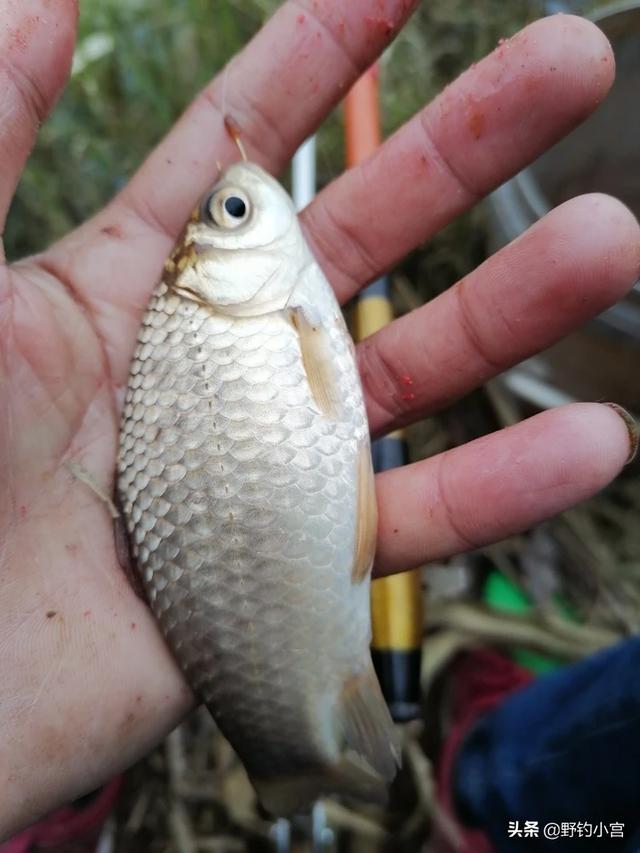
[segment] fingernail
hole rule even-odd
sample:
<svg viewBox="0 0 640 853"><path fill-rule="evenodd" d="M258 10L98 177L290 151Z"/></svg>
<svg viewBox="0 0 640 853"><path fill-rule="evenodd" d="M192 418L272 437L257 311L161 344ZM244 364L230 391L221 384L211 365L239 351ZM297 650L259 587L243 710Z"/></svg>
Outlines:
<svg viewBox="0 0 640 853"><path fill-rule="evenodd" d="M628 430L630 443L630 451L626 463L627 464L631 463L635 458L638 451L640 440L640 429L635 419L626 409L615 403L609 402L605 404L616 412L623 420Z"/></svg>

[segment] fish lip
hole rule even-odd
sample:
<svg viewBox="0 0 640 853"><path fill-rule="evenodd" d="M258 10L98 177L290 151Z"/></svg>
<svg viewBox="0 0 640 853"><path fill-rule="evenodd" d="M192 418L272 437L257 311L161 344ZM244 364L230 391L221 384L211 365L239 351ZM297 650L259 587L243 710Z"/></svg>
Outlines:
<svg viewBox="0 0 640 853"><path fill-rule="evenodd" d="M170 290L177 295L188 299L202 305L206 304L197 293L188 287L179 285L174 283L169 286Z"/></svg>

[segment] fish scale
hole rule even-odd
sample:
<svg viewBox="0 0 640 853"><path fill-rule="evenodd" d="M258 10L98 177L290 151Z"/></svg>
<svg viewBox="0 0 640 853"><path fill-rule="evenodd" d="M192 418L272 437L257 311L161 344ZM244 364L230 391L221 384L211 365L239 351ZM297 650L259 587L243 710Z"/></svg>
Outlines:
<svg viewBox="0 0 640 853"><path fill-rule="evenodd" d="M293 217L286 235L285 253L296 250L287 307L250 316L231 316L175 285L183 280L167 274L153 294L141 326L124 407L118 468L118 487L135 560L152 609L183 671L239 754L267 807L282 813L301 807L300 779L308 781L308 798L333 789L357 793L381 782L376 755L361 755L364 770L356 763L340 770L345 748L361 754L374 751L367 739L388 738L382 749L391 750L390 723L375 680L370 683L368 576L353 578L358 543L359 461L369 450L366 416L352 346L333 293L309 252ZM255 166L239 164L228 171L268 183L254 191L291 205L278 184ZM307 372L316 368L337 393L324 407ZM219 275L229 277L228 255L211 253ZM199 272L197 251L182 266L191 281ZM312 356L303 359L304 335L310 335ZM302 313L293 322L290 305Z"/></svg>

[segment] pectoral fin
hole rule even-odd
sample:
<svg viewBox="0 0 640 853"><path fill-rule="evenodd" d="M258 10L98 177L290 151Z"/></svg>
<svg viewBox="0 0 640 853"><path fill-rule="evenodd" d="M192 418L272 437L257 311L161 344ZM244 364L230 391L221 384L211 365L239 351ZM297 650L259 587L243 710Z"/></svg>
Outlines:
<svg viewBox="0 0 640 853"><path fill-rule="evenodd" d="M377 540L377 508L374 476L369 445L368 442L362 444L358 452L357 465L357 480L356 484L357 504L356 527L354 560L352 570L352 579L354 583L362 582L370 573L375 555Z"/></svg>
<svg viewBox="0 0 640 853"><path fill-rule="evenodd" d="M290 313L291 321L298 334L304 369L314 401L324 416L334 419L339 411L341 399L332 363L332 356L329 337L323 326L312 324L300 308L291 308Z"/></svg>

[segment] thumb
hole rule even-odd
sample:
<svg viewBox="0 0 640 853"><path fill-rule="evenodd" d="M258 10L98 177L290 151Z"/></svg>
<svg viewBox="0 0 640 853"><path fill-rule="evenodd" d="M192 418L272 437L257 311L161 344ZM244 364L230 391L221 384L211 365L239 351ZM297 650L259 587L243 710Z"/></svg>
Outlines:
<svg viewBox="0 0 640 853"><path fill-rule="evenodd" d="M77 0L0 0L0 179L0 231L4 230L7 213L21 173L34 142L39 127L49 113L59 96L68 76L74 44L78 10Z"/></svg>

